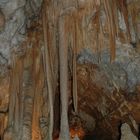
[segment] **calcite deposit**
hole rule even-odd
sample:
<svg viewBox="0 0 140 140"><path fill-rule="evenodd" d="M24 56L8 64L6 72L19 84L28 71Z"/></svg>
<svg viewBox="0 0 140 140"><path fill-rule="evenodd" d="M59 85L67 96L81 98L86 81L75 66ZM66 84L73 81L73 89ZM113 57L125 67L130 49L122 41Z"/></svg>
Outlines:
<svg viewBox="0 0 140 140"><path fill-rule="evenodd" d="M47 0L0 0L0 140L68 140L72 139L77 140L91 139L106 140L139 140L140 108L140 0Z"/></svg>

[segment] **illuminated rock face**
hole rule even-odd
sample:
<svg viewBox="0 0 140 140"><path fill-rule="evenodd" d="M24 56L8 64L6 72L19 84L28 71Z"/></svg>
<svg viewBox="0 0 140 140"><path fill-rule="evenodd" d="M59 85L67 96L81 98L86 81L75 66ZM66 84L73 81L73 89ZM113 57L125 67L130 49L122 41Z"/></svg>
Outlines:
<svg viewBox="0 0 140 140"><path fill-rule="evenodd" d="M132 132L130 127L127 123L123 123L125 124L122 124L121 129L121 140L138 140L138 139Z"/></svg>

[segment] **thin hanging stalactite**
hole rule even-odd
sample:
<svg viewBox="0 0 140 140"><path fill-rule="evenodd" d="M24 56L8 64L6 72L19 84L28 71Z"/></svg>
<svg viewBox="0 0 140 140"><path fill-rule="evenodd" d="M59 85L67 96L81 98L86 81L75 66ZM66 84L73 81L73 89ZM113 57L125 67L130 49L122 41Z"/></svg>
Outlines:
<svg viewBox="0 0 140 140"><path fill-rule="evenodd" d="M129 19L127 7L127 1L125 0L118 0L116 1L117 5L117 6L123 16L125 22L127 33L128 41L130 42L132 40L129 26Z"/></svg>
<svg viewBox="0 0 140 140"><path fill-rule="evenodd" d="M53 114L53 93L52 84L51 69L49 57L49 55L47 43L47 24L45 11L44 11L42 12L43 20L43 29L44 33L43 31L44 35L44 58L43 56L44 60L45 67L44 69L46 77L46 84L48 91L49 103L50 111L49 120L50 118L49 125L49 129L48 140L52 140L53 126L53 117L54 119ZM45 8L43 9L45 10Z"/></svg>
<svg viewBox="0 0 140 140"><path fill-rule="evenodd" d="M78 111L78 102L77 87L77 64L76 60L77 50L77 24L75 19L71 21L75 22L73 23L72 23L74 27L73 28L73 59L72 57L73 63L73 98L74 110L77 115Z"/></svg>
<svg viewBox="0 0 140 140"><path fill-rule="evenodd" d="M22 128L23 120L23 104L24 106L23 99L22 91L23 79L23 70L24 66L23 63L23 59L19 58L17 58L16 62L17 64L15 65L18 65L18 68L16 73L18 73L18 84L16 90L17 88L16 99L15 114L15 120L16 118L15 123L15 129L18 134L18 136L17 140L21 137L21 132L22 132L20 128ZM20 129L20 133L19 131Z"/></svg>
<svg viewBox="0 0 140 140"><path fill-rule="evenodd" d="M14 80L17 78L17 74L15 73L16 67L16 63L15 62L16 60L14 55L12 61L13 61L12 66L12 70L10 74L11 74L10 77L10 89L9 87L10 96L9 111L8 126L9 127L13 127L14 114L15 102L15 97L17 80Z"/></svg>
<svg viewBox="0 0 140 140"><path fill-rule="evenodd" d="M69 132L68 115L68 47L66 29L65 24L65 20L66 20L65 16L61 16L59 19L59 53L60 69L60 94L61 98L60 96L61 104L61 117L60 130L60 134L59 139L62 140L69 140L70 138Z"/></svg>
<svg viewBox="0 0 140 140"><path fill-rule="evenodd" d="M34 60L35 58L34 71L35 75L34 78L35 76L34 92L33 110L32 125L32 140L42 140L41 135L41 131L39 125L40 127L39 123L39 119L41 111L40 112L41 104L40 106L41 100L41 95L42 89L44 85L44 78L42 76L45 74L42 71L43 68L41 64L41 54L39 49L36 50L36 47L34 51L35 55ZM39 46L39 45L40 44L36 45Z"/></svg>
<svg viewBox="0 0 140 140"><path fill-rule="evenodd" d="M99 41L100 39L99 44L99 60L98 58L99 62L99 64L102 60L102 55L101 54L104 43L104 38L103 27L102 22L99 16L99 31L100 29L99 37Z"/></svg>
<svg viewBox="0 0 140 140"><path fill-rule="evenodd" d="M52 4L52 8L50 10L49 3L47 6L45 3L45 9L44 9L46 17L46 22L47 20L46 24L47 40L47 45L49 57L50 68L51 80L53 84L53 100L54 102L55 92L57 87L58 79L58 50L57 31L58 27L57 23L58 25L58 20L56 19L55 10L53 6L54 6L54 2L53 4L51 3ZM54 17L50 16L50 14L53 14ZM53 25L53 29L52 27Z"/></svg>

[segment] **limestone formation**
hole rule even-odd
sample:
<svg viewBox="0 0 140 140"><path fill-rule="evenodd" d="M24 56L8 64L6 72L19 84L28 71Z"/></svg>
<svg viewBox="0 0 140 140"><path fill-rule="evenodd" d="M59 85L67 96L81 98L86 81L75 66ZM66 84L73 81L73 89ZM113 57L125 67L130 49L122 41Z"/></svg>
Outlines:
<svg viewBox="0 0 140 140"><path fill-rule="evenodd" d="M138 140L138 139L132 132L130 127L127 123L123 123L125 124L122 124L121 129L121 140Z"/></svg>
<svg viewBox="0 0 140 140"><path fill-rule="evenodd" d="M66 140L73 139L75 140L87 138L102 140L115 140L119 139L120 133L119 129L121 122L127 122L121 125L121 140L138 139L139 132L138 127L140 120L140 0L0 0L0 140Z"/></svg>

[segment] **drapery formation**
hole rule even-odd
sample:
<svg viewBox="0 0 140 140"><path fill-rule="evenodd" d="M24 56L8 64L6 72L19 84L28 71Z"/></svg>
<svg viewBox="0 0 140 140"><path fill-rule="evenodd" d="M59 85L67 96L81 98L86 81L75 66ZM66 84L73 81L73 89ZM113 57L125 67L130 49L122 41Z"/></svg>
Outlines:
<svg viewBox="0 0 140 140"><path fill-rule="evenodd" d="M48 105L46 105L48 99L47 98L46 88L45 83L43 65L42 60L42 54L39 47L40 46L38 40L40 40L35 33L31 32L33 33L33 38L31 37L32 42L23 43L22 48L22 52L19 52L19 54L14 54L12 60L13 63L11 72L10 89L10 99L8 117L7 131L4 135L4 139L15 140L22 140L41 139L41 132L40 128L41 126L40 119L45 116L44 111L44 107L48 108ZM34 39L35 36L37 40Z"/></svg>
<svg viewBox="0 0 140 140"><path fill-rule="evenodd" d="M41 13L39 18L28 32L27 41L21 45L21 52L14 52L12 59L10 89L10 102L9 107L7 129L3 139L18 140L53 140L54 112L54 106L56 90L59 89L61 102L60 107L61 120L60 125L60 140L66 140L70 139L69 129L68 114L69 91L72 91L73 101L73 109L77 115L78 113L77 76L77 60L76 62L77 54L84 48L89 48L98 54L98 61L101 62L101 54L102 50L109 46L110 50L110 60L112 63L115 59L116 39L119 39L125 42L133 42L132 36L130 32L130 22L132 22L133 28L136 29L134 14L134 9L129 8L125 0L61 0L57 1L53 0L44 0ZM122 29L120 26L120 19L124 20L125 27ZM69 80L71 78L72 84L71 89L68 88ZM128 15L131 15L133 20L129 19ZM136 37L134 41L137 41L137 35Z"/></svg>

